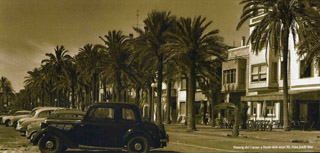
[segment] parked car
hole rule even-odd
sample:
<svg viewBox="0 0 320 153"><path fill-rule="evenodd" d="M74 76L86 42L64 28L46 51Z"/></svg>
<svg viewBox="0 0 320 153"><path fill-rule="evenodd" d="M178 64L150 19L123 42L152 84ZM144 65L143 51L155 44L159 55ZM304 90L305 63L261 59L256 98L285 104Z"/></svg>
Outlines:
<svg viewBox="0 0 320 153"><path fill-rule="evenodd" d="M58 120L59 121L65 121L67 120L71 122L72 123L76 123L81 122L85 114L86 113L81 111L75 110L61 110L53 112L44 122L46 123L55 122ZM33 137L35 134L36 133L41 130L41 125L43 122L41 121L37 121L35 122L30 124L27 128L26 135L27 139L30 139L31 143L33 141Z"/></svg>
<svg viewBox="0 0 320 153"><path fill-rule="evenodd" d="M91 106L86 113L86 115L80 123L73 123L69 121L63 121L59 120L48 123L42 125L42 129L34 137L33 144L38 144L40 151L45 152L55 153L63 151L68 148L77 148L81 145L104 147L119 147L127 149L128 152L148 152L150 147L155 148L165 147L169 139L165 131L164 127L159 127L153 123L142 121L140 111L136 105L125 103L98 103Z"/></svg>
<svg viewBox="0 0 320 153"><path fill-rule="evenodd" d="M0 113L0 121L1 121L3 116L7 116L9 112L9 110L1 110ZM1 123L0 122L0 124L1 124Z"/></svg>
<svg viewBox="0 0 320 153"><path fill-rule="evenodd" d="M10 110L0 110L0 115L7 115L9 111Z"/></svg>
<svg viewBox="0 0 320 153"><path fill-rule="evenodd" d="M18 121L19 120L23 118L31 118L35 111L42 108L47 108L45 107L37 107L33 108L30 114L20 115L14 117L10 120L9 125L9 126L13 126L14 128L15 129L16 129Z"/></svg>
<svg viewBox="0 0 320 153"><path fill-rule="evenodd" d="M13 115L5 116L2 117L2 123L6 125L6 126L10 126L9 125L10 120L16 116L20 115L24 115L32 113L30 112L32 111L24 110L19 110L21 111L16 111Z"/></svg>
<svg viewBox="0 0 320 153"><path fill-rule="evenodd" d="M34 122L41 121L43 122L46 118L50 116L50 115L53 111L61 109L65 109L66 108L50 107L46 107L44 108L40 108L34 111L31 118L25 118L18 120L17 127L16 125L16 130L20 131L24 136L25 133L28 125Z"/></svg>

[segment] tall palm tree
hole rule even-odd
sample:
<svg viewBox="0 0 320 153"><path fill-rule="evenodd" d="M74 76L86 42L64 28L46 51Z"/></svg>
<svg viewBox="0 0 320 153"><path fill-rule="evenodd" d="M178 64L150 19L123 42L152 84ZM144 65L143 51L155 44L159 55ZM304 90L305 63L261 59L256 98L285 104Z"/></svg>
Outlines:
<svg viewBox="0 0 320 153"><path fill-rule="evenodd" d="M77 62L80 64L78 68L82 69L82 73L85 73L90 79L90 81L87 81L91 84L91 88L93 91L93 96L92 100L94 103L98 101L99 75L101 72L101 66L100 66L104 55L103 54L101 50L97 45L87 44L84 47L79 49L79 52L76 58ZM89 88L90 87L86 87L87 92ZM89 96L88 93L87 96Z"/></svg>
<svg viewBox="0 0 320 153"><path fill-rule="evenodd" d="M305 7L313 3L317 0L242 0L240 4L244 5L242 16L237 28L238 29L248 20L252 18L261 16L260 22L255 25L254 29L251 34L248 41L252 44L252 51L257 53L264 47L269 47L276 52L279 53L281 52L283 56L283 97L283 108L284 128L286 131L290 130L288 118L288 68L288 54L289 38L291 33L295 44L297 36L300 39L304 37L303 32L308 25L312 25L312 17L316 12L310 13L309 7Z"/></svg>
<svg viewBox="0 0 320 153"><path fill-rule="evenodd" d="M155 11L151 11L153 12L149 13L147 19L144 20L145 27L145 31L141 29L137 28L133 29L140 34L139 39L144 40L143 47L141 47L141 51L145 52L144 56L148 56L149 58L148 59L156 62L154 62L156 65L153 64L157 72L157 123L158 125L162 125L161 113L162 86L163 78L163 64L164 58L167 54L167 50L165 46L167 43L167 37L175 22L175 17L171 15L171 13L170 12L162 11L163 12Z"/></svg>
<svg viewBox="0 0 320 153"><path fill-rule="evenodd" d="M46 53L47 59L42 60L42 64L48 65L47 66L47 72L50 76L50 82L54 85L53 90L56 90L58 94L58 100L56 104L54 105L59 106L61 105L62 95L62 91L65 87L65 86L61 80L62 80L62 75L64 67L65 69L66 63L66 62L70 60L72 57L66 53L68 53L68 51L63 47L65 46L56 46L54 54L50 53Z"/></svg>
<svg viewBox="0 0 320 153"><path fill-rule="evenodd" d="M2 76L0 79L0 84L1 98L2 102L1 107L4 108L5 98L6 100L6 104L8 108L8 103L9 97L12 97L13 96L13 92L14 92L10 81L5 77Z"/></svg>
<svg viewBox="0 0 320 153"><path fill-rule="evenodd" d="M218 35L219 31L217 30L213 30L206 32L207 29L212 22L213 21L206 22L206 18L201 18L203 17L199 16L193 19L189 18L180 18L177 23L177 33L173 36L175 41L174 45L176 51L180 53L176 55L182 60L178 61L185 63L185 67L183 67L187 70L188 84L188 99L187 103L188 107L188 112L187 131L191 132L192 131L196 130L195 123L195 118L194 107L197 75L202 67L201 63L209 60L213 58L220 61L224 60L223 53L226 49L226 45L223 44L223 39Z"/></svg>
<svg viewBox="0 0 320 153"><path fill-rule="evenodd" d="M40 85L41 80L41 76L40 72L41 73L39 69L37 68L36 68L32 71L28 71L28 76L24 78L26 78L26 80L24 82L27 87L30 88L31 95L32 99L34 99L37 103L37 99L40 94L41 84Z"/></svg>
<svg viewBox="0 0 320 153"><path fill-rule="evenodd" d="M100 37L100 39L106 44L104 45L99 45L99 47L103 50L104 54L104 60L102 61L102 65L103 71L101 75L105 76L107 80L107 82L112 82L114 87L116 88L116 101L119 102L126 100L121 98L126 94L122 94L120 93L124 92L124 87L130 85L127 83L131 82L135 82L136 78L132 70L130 60L131 51L129 50L128 37L122 34L122 31L115 30L111 31L108 31L108 32L104 37Z"/></svg>
<svg viewBox="0 0 320 153"><path fill-rule="evenodd" d="M67 62L65 68L63 71L63 75L65 79L63 79L63 84L69 86L67 87L71 89L71 98L72 108L75 108L75 96L78 90L79 80L81 76L79 75L81 74L75 62L75 60L76 59L72 58L68 61Z"/></svg>

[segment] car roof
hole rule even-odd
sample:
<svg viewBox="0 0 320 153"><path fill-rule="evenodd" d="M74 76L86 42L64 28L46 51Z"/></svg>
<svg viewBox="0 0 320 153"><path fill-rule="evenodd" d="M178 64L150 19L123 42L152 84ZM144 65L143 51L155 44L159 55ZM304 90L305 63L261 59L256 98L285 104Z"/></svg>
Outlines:
<svg viewBox="0 0 320 153"><path fill-rule="evenodd" d="M85 115L86 112L81 111L77 110L59 110L52 113L57 114L80 114Z"/></svg>
<svg viewBox="0 0 320 153"><path fill-rule="evenodd" d="M25 110L18 110L20 111L16 111L16 113L27 112L27 113L31 113L31 111Z"/></svg>
<svg viewBox="0 0 320 153"><path fill-rule="evenodd" d="M132 103L117 102L99 102L101 103L96 103L92 105L91 106L91 107L104 106L117 106L124 107L122 106L126 107L125 106L133 107L137 107L137 105Z"/></svg>
<svg viewBox="0 0 320 153"><path fill-rule="evenodd" d="M45 108L40 108L35 111L38 112L48 110L55 110L60 109L64 109L66 108L58 107L43 107Z"/></svg>

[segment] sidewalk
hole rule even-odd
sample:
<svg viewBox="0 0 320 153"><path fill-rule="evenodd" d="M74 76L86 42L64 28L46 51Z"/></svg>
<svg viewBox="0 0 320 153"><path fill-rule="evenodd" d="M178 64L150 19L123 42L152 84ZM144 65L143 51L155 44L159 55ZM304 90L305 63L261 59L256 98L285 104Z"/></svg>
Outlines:
<svg viewBox="0 0 320 153"><path fill-rule="evenodd" d="M317 137L320 136L320 131L283 131L278 129L271 131L254 131L240 130L240 136L238 137L226 136L232 134L231 129L222 129L214 128L208 125L197 125L197 131L192 132L190 133L186 132L186 126L183 124L172 124L168 125L164 125L169 135L170 141L167 149L172 151L189 152L257 152L320 152L320 138ZM184 146L185 150L176 150L175 146L176 147L181 148L177 146Z"/></svg>

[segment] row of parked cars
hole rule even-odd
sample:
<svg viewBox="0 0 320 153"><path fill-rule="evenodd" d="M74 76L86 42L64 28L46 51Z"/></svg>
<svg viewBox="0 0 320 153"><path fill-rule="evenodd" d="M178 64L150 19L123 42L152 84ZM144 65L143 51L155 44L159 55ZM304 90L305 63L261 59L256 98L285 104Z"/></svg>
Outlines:
<svg viewBox="0 0 320 153"><path fill-rule="evenodd" d="M73 120L77 122L81 121L85 114L85 112L70 109L55 107L37 107L32 110L33 111L23 110L13 110L9 111L7 115L3 114L4 115L0 116L1 123L8 127L13 127L16 131L20 131L21 135L26 136L29 140L30 138L32 143L33 139L33 136L38 132L41 130L41 124L52 121L53 120Z"/></svg>
<svg viewBox="0 0 320 153"><path fill-rule="evenodd" d="M90 106L87 112L83 112L78 110L55 107L37 107L30 111L26 110L11 110L5 115L0 116L1 123L8 127L12 127L28 139L30 139L31 143L38 146L41 152L52 153L64 152L67 148L76 148L89 146L102 147L115 147L124 149L130 152L148 152L150 148L158 148L165 147L169 139L163 126L158 126L150 122L143 121L139 110L136 105L127 103L98 103Z"/></svg>

